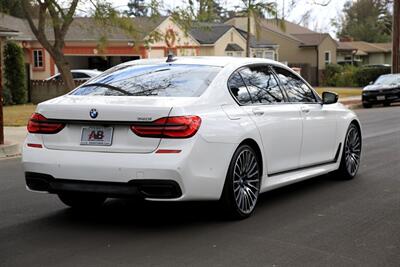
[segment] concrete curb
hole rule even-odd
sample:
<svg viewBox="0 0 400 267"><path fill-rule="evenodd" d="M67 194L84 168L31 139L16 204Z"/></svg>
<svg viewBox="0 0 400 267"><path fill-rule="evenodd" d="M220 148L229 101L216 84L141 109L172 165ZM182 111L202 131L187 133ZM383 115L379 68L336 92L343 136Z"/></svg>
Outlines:
<svg viewBox="0 0 400 267"><path fill-rule="evenodd" d="M16 156L21 154L21 145L17 143L8 141L7 142L6 140L4 145L0 145L0 158L4 158Z"/></svg>

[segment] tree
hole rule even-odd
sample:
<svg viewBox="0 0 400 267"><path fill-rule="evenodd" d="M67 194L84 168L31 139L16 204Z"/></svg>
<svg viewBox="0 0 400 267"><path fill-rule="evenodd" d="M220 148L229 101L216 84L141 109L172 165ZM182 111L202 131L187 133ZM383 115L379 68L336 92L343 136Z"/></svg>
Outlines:
<svg viewBox="0 0 400 267"><path fill-rule="evenodd" d="M334 22L334 26L338 27L338 38L346 37L350 37L357 41L363 41L375 43L382 42L389 42L391 38L392 19L391 8L390 8L392 0L359 0L355 2L349 0L345 5L343 10L344 16L338 21Z"/></svg>
<svg viewBox="0 0 400 267"><path fill-rule="evenodd" d="M70 25L71 25L79 0L71 0L67 8L63 7L55 0L20 0L22 5L25 16L34 35L41 44L48 52L54 60L63 79L67 88L71 91L75 86L69 64L63 53L63 49L65 44L64 40ZM54 42L50 41L49 37L46 33L46 27L49 22L52 27L54 38ZM35 4L39 7L38 15L38 19L34 20L33 6Z"/></svg>
<svg viewBox="0 0 400 267"><path fill-rule="evenodd" d="M127 15L131 17L142 17L147 16L148 12L148 7L145 2L145 0L129 0L128 5L127 3L128 9L129 10L125 12L126 14Z"/></svg>
<svg viewBox="0 0 400 267"><path fill-rule="evenodd" d="M196 17L196 21L203 22L221 22L225 16L224 15L225 11L222 7L218 1L212 0L196 0L198 7L197 13L195 17ZM193 0L189 0L189 5L193 5Z"/></svg>
<svg viewBox="0 0 400 267"><path fill-rule="evenodd" d="M4 69L5 87L11 96L12 102L18 104L23 104L27 102L27 97L26 76L24 62L23 50L20 46L13 42L8 42L5 46L4 53Z"/></svg>
<svg viewBox="0 0 400 267"><path fill-rule="evenodd" d="M276 16L277 12L276 1L254 0L242 0L242 4L241 8L239 12L247 17L247 25L246 48L246 56L249 57L250 55L250 47L251 33L251 19L255 20L256 31L255 35L258 36L260 21L260 19L265 17L265 14Z"/></svg>
<svg viewBox="0 0 400 267"><path fill-rule="evenodd" d="M17 17L22 18L24 17L24 14L20 1L12 0L0 0L0 11L7 14Z"/></svg>

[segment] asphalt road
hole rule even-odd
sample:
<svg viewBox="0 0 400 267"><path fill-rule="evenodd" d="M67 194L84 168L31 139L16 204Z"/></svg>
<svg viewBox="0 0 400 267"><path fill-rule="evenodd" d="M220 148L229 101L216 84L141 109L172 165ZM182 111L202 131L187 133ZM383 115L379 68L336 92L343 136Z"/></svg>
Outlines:
<svg viewBox="0 0 400 267"><path fill-rule="evenodd" d="M142 204L119 200L109 200L100 211L78 214L63 206L54 195L38 194L27 192L24 186L24 180L19 158L0 160L0 266L400 266L400 106L387 108L378 108L357 111L362 122L364 133L362 167L357 178L351 181L337 181L333 176L323 176L264 194L253 216L246 220L233 222L222 219L212 203L163 204L159 203Z"/></svg>

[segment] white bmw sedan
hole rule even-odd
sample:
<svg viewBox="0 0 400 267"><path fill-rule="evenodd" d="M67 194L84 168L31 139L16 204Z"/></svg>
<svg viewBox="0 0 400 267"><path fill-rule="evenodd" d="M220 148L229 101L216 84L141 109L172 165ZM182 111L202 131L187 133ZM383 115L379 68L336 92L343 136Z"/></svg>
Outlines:
<svg viewBox="0 0 400 267"><path fill-rule="evenodd" d="M253 212L260 194L275 188L331 172L343 179L352 179L359 169L361 152L361 130L360 123L355 114L337 102L337 94L326 92L320 97L302 78L286 66L274 61L251 58L197 57L189 58L183 57L154 60L142 60L121 64L80 86L68 94L39 104L27 126L29 133L23 148L23 160L27 187L30 191L56 193L66 205L76 208L90 208L101 205L108 197L127 197L138 196L147 200L160 201L217 200L222 203L225 211L237 218L247 217Z"/></svg>

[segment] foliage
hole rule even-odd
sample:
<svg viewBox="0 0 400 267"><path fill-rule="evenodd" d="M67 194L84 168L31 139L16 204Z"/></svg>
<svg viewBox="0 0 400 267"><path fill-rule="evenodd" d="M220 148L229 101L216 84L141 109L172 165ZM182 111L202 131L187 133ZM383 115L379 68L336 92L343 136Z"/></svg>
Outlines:
<svg viewBox="0 0 400 267"><path fill-rule="evenodd" d="M8 90L11 95L12 103L23 104L27 102L27 94L26 77L23 52L22 48L13 42L7 42L4 49L4 70L5 86ZM8 95L7 101L10 100ZM11 104L10 102L6 104Z"/></svg>
<svg viewBox="0 0 400 267"><path fill-rule="evenodd" d="M128 5L127 3L128 10L124 13L127 15L131 17L142 17L147 16L148 11L148 7L145 2L145 0L129 0Z"/></svg>
<svg viewBox="0 0 400 267"><path fill-rule="evenodd" d="M389 42L391 39L392 19L391 8L391 2L394 0L359 0L357 1L348 1L345 5L343 10L344 14L342 18L338 21L333 21L334 26L338 27L338 38L350 37L357 41L363 41L375 43L384 42Z"/></svg>
<svg viewBox="0 0 400 267"><path fill-rule="evenodd" d="M381 67L370 67L367 66L359 68L356 74L356 79L359 86L365 86L369 84L370 82L374 82L378 77L382 75L391 73L391 69L392 68L383 66Z"/></svg>
<svg viewBox="0 0 400 267"><path fill-rule="evenodd" d="M277 16L277 5L275 1L255 0L242 0L242 5L239 12L247 17L247 26L246 49L246 56L249 57L250 55L250 39L252 34L255 34L257 38L259 37L260 27L260 19L265 18L265 13L273 16ZM256 28L256 33L252 33L250 25L251 19L254 19L255 24ZM281 22L281 26L283 25Z"/></svg>
<svg viewBox="0 0 400 267"><path fill-rule="evenodd" d="M23 10L20 1L12 0L0 0L0 12L2 12L10 15L13 16L21 18L24 18L24 15Z"/></svg>
<svg viewBox="0 0 400 267"><path fill-rule="evenodd" d="M358 67L347 65L329 64L331 65L327 65L325 72L325 77L323 83L325 86L344 87L362 87L368 85L371 81L375 81L380 75L387 74L391 71L390 67L367 67L369 66Z"/></svg>

